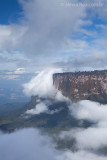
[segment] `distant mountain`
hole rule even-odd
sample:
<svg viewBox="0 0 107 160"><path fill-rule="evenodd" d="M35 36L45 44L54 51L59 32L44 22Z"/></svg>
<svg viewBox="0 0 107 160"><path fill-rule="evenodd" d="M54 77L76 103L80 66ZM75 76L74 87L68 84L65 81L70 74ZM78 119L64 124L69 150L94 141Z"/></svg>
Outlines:
<svg viewBox="0 0 107 160"><path fill-rule="evenodd" d="M72 73L74 72L64 73L57 73L53 75L53 83L56 89L60 90L64 96L69 97L72 101L85 100L92 100L97 101L103 103L107 103L107 70L102 70L104 71L100 71L82 72L78 72Z"/></svg>

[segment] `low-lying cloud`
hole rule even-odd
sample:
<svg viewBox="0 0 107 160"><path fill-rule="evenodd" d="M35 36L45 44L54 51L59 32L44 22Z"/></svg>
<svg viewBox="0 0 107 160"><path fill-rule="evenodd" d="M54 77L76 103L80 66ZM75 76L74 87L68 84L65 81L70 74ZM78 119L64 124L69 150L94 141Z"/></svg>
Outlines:
<svg viewBox="0 0 107 160"><path fill-rule="evenodd" d="M59 91L54 87L53 82L53 74L57 72L62 72L62 70L60 69L47 69L41 72L34 78L29 82L23 85L24 87L24 93L28 96L39 96L41 98L54 99L56 101L71 101L68 98L63 96L61 92L62 91ZM35 106L35 108L26 111L26 114L39 114L44 112L48 112L49 114L48 110L48 106L47 101L42 101L42 104L41 102ZM51 104L51 101L50 102Z"/></svg>
<svg viewBox="0 0 107 160"><path fill-rule="evenodd" d="M78 143L78 147L86 149L86 148L89 149L93 149L95 150L100 149L104 147L107 147L107 128L101 128L93 127L91 128L90 126L90 128L78 131L75 135L76 139Z"/></svg>
<svg viewBox="0 0 107 160"><path fill-rule="evenodd" d="M24 89L23 92L28 96L36 96L36 95L43 98L43 97L46 98L51 98L56 100L57 101L69 101L69 99L68 98L63 96L61 92L62 91L59 91L54 87L53 82L53 74L56 73L61 73L62 71L62 69L50 68L52 69L47 69L41 72L36 76L32 79L31 80L31 81L23 85Z"/></svg>
<svg viewBox="0 0 107 160"><path fill-rule="evenodd" d="M57 92L53 85L53 75L54 73L59 71L59 72L62 70L54 69L49 69L45 70L41 72L34 78L29 82L23 85L24 87L24 92L27 96L38 95L40 97L45 97L45 98L49 97L53 97L55 96Z"/></svg>
<svg viewBox="0 0 107 160"><path fill-rule="evenodd" d="M0 136L0 159L7 160L36 160L34 159L40 160L44 160L44 156L47 160L53 159L51 160L56 160L55 156L54 155L55 150L54 149L51 144L51 141L49 137L40 135L40 132L38 130L32 129L25 129L9 134L5 134L1 133Z"/></svg>
<svg viewBox="0 0 107 160"><path fill-rule="evenodd" d="M52 159L50 160L83 160L83 158L87 160L106 160L107 158L106 156L100 155L95 154L95 153L84 150L79 150L75 152L73 152L69 150L63 151L59 151L54 148L54 144L51 139L47 136L41 135L39 131L34 129L22 129L24 130L17 131L13 133L9 134L6 134L0 133L0 158L4 160L36 160L34 159L40 160L44 160L44 159L48 160Z"/></svg>
<svg viewBox="0 0 107 160"><path fill-rule="evenodd" d="M75 104L74 104L68 108L71 110L71 114L72 114L78 119L85 119L89 120L93 122L96 122L107 121L107 105L103 105L98 103L86 100L85 101L81 101Z"/></svg>
<svg viewBox="0 0 107 160"><path fill-rule="evenodd" d="M71 114L71 116L74 116L75 118L81 120L79 121L85 120L89 121L93 124L90 127L86 128L80 128L72 129L68 131L65 131L60 134L60 138L64 139L68 137L72 139L73 137L76 141L76 147L80 150L92 150L97 151L100 149L106 148L107 146L107 115L107 105L103 105L98 103L86 100L70 105L69 107Z"/></svg>
<svg viewBox="0 0 107 160"><path fill-rule="evenodd" d="M47 104L41 103L38 104L34 107L36 108L31 109L26 111L26 114L30 114L33 115L42 113L48 111L48 109L46 105Z"/></svg>

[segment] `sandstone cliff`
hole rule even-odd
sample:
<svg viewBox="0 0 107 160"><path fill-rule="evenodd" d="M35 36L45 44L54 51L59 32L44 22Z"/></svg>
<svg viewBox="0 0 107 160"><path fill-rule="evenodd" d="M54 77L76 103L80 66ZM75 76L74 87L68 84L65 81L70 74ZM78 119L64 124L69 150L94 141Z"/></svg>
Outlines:
<svg viewBox="0 0 107 160"><path fill-rule="evenodd" d="M56 88L61 91L63 95L68 97L73 101L84 100L88 99L90 100L94 100L99 102L106 103L107 101L107 70L102 70L104 71L96 71L86 72L64 73L57 73L53 75L53 83L55 87Z"/></svg>

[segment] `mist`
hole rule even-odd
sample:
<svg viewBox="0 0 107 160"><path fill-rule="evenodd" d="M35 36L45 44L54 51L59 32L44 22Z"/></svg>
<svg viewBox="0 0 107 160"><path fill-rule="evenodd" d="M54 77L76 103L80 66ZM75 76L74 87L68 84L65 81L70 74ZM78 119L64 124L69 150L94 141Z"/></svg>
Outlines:
<svg viewBox="0 0 107 160"><path fill-rule="evenodd" d="M71 116L72 116L79 120L80 120L81 123L85 120L92 123L88 128L83 127L79 128L80 127L72 128L68 131L62 131L59 136L62 139L73 139L73 137L76 141L76 147L80 150L84 150L88 152L95 152L99 153L99 150L102 150L107 147L107 110L107 105L100 104L96 102L94 102L87 100L83 100L73 104L72 103L69 107L68 105L69 109Z"/></svg>
<svg viewBox="0 0 107 160"><path fill-rule="evenodd" d="M0 159L7 160L33 160L37 159L40 160L44 160L44 156L47 160L53 159L51 160L56 160L55 155L54 157L54 152L56 152L53 147L51 143L51 141L49 137L47 136L42 136L38 130L34 129L23 129L10 134L5 134L1 133L0 136Z"/></svg>
<svg viewBox="0 0 107 160"><path fill-rule="evenodd" d="M40 96L38 97L48 99L46 100L41 102L35 106L35 108L26 111L26 114L39 114L43 112L48 112L49 114L48 110L48 107L51 102L51 99L54 99L56 101L65 101L70 102L70 100L66 97L62 95L61 91L59 91L54 87L53 82L53 74L58 72L62 72L62 70L60 69L52 68L50 69L46 69L43 71L42 71L36 76L27 83L25 84L23 84L24 90L23 88L23 93L24 91L25 95L29 97L30 96ZM49 104L47 104L47 100L48 100Z"/></svg>
<svg viewBox="0 0 107 160"><path fill-rule="evenodd" d="M36 160L34 159L41 160L45 160L43 159L51 160L49 159L56 160L82 160L83 158L83 157L88 160L106 160L107 157L106 157L102 155L98 155L92 152L90 152L84 149L81 149L75 152L68 150L59 151L55 149L55 145L51 138L48 136L41 134L41 132L39 130L30 128L31 129L26 129L20 130L10 134L6 134L0 133L0 159L7 160Z"/></svg>
<svg viewBox="0 0 107 160"><path fill-rule="evenodd" d="M50 97L54 97L55 96L57 92L53 85L53 74L56 72L61 72L61 70L59 69L47 69L43 71L42 71L36 76L27 83L23 85L24 89L24 91L23 89L24 93L28 96L37 95L40 97L44 97L46 98Z"/></svg>

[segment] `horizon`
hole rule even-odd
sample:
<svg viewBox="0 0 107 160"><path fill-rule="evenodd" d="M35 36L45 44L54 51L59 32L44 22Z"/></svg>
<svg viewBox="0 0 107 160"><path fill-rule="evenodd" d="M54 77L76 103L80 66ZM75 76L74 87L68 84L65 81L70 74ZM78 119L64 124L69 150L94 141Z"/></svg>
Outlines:
<svg viewBox="0 0 107 160"><path fill-rule="evenodd" d="M107 69L103 69L105 70L94 70L84 71L80 71L68 72L56 73L55 73L52 75L57 74L69 73L67 74L72 73L78 73L91 72L100 72L107 71Z"/></svg>

